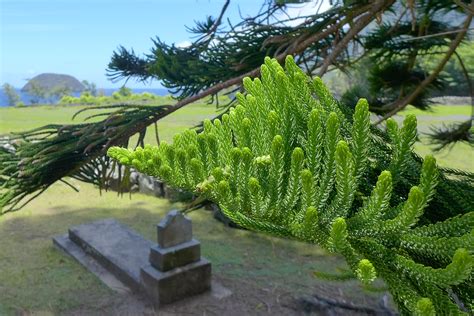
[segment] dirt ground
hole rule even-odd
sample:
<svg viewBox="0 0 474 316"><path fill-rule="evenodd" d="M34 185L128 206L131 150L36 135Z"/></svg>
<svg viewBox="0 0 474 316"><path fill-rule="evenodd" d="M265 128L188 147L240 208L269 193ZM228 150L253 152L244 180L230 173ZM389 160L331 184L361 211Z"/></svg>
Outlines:
<svg viewBox="0 0 474 316"><path fill-rule="evenodd" d="M331 293L335 288L318 289L321 295L329 296L343 304L348 305L343 307L333 306L321 301L317 303L309 297L298 297L284 288L274 287L261 287L256 282L247 279L237 280L214 275L213 286L219 288L210 292L157 308L151 305L143 296L127 294L117 294L116 299L90 309L83 307L79 309L66 312L64 315L155 315L163 316L174 315L226 315L230 316L253 315L393 315L392 311L376 304L373 300L365 301L363 305L357 305L353 302L348 302L337 293Z"/></svg>

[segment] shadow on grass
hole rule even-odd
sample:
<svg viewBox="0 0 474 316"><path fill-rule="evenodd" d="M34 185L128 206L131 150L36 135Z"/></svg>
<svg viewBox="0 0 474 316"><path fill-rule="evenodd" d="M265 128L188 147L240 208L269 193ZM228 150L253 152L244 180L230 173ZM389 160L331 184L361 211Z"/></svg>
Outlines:
<svg viewBox="0 0 474 316"><path fill-rule="evenodd" d="M154 199L155 203L151 204L146 201L127 202L124 208L113 205L109 207L74 207L63 205L49 207L35 213L19 213L2 220L0 226L0 315L25 311L67 313L78 310L101 314L112 306L123 304L125 297L110 290L79 264L53 247L51 238L56 235L65 233L68 227L101 219L112 217L131 227L150 240L155 240L156 236L155 226L159 221L174 205L164 200ZM195 237L201 241L203 255L212 262L214 275L237 281L249 279L257 288L271 290L279 289L294 296L318 293L331 297L335 297L369 306L377 304L381 294L365 293L356 281L337 283L315 279L312 275L313 271L335 272L336 267L346 267L341 257L330 255L317 246L263 235L247 231L229 228L213 219L210 211L198 210L188 214L192 218Z"/></svg>

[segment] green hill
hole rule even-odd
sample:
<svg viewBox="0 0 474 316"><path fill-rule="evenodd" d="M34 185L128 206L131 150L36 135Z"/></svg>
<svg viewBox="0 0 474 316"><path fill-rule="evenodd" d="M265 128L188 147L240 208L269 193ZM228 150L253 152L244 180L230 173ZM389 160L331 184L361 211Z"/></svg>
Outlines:
<svg viewBox="0 0 474 316"><path fill-rule="evenodd" d="M23 92L27 92L32 90L35 86L42 89L46 91L51 91L59 88L66 89L72 92L80 92L84 90L84 85L77 79L72 76L63 74L47 73L42 74L38 75L28 81L28 83L20 90Z"/></svg>

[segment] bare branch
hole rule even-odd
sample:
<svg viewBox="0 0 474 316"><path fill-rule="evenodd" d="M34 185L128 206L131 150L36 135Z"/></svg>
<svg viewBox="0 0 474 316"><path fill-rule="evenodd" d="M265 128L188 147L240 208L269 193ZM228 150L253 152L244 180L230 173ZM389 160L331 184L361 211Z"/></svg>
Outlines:
<svg viewBox="0 0 474 316"><path fill-rule="evenodd" d="M226 10L227 10L229 3L230 5L230 0L226 0L225 4L224 4L218 17L212 26L207 33L207 34L202 37L198 41L202 40L206 37L208 37L208 41L211 41L213 38L221 22Z"/></svg>

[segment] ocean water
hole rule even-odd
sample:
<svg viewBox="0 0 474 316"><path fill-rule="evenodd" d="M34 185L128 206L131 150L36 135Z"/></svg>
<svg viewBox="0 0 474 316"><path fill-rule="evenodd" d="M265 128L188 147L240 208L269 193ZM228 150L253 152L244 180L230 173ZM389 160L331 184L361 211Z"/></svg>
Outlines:
<svg viewBox="0 0 474 316"><path fill-rule="evenodd" d="M166 89L148 89L132 89L132 93L140 93L147 92L158 95L162 96L170 94ZM21 100L25 105L30 105L33 98L29 95L27 93L23 92L19 89L15 89ZM0 86L0 107L8 106L8 99L2 88ZM103 91L104 95L109 96L114 92L118 91L118 89L96 89L99 91ZM59 100L43 100L39 103L55 103ZM80 93L71 94L77 97Z"/></svg>

